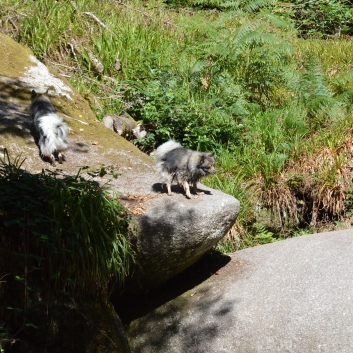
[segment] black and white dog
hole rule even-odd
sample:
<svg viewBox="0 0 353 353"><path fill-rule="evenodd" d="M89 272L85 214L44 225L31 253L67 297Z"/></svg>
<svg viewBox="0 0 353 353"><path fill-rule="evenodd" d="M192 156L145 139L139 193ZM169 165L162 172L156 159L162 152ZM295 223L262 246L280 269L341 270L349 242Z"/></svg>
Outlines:
<svg viewBox="0 0 353 353"><path fill-rule="evenodd" d="M44 94L39 94L32 90L31 95L31 103L30 110L35 129L39 135L39 139L38 143L40 150L42 156L50 159L52 166L55 166L55 161L54 152L58 152L58 157L59 163L62 163L63 157L61 152L67 148L68 146L65 140L68 132L68 127L61 117L56 114L54 107L49 99L48 90Z"/></svg>

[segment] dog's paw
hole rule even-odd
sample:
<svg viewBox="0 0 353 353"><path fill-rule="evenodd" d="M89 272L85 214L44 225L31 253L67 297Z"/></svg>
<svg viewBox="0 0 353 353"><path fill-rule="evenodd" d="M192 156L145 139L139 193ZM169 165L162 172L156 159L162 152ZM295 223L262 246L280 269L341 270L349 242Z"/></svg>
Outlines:
<svg viewBox="0 0 353 353"><path fill-rule="evenodd" d="M193 196L190 194L186 194L186 198L191 199L195 199L199 198L199 195L195 195Z"/></svg>

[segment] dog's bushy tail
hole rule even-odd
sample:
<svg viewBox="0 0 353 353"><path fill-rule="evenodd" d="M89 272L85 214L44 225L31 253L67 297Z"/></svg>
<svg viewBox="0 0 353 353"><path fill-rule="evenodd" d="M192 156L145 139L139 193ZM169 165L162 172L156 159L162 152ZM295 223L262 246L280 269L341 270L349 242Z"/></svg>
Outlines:
<svg viewBox="0 0 353 353"><path fill-rule="evenodd" d="M179 142L176 142L176 141L172 139L168 141L159 146L156 150L154 154L155 158L157 164L162 163L166 155L171 151L177 148L182 148L182 147Z"/></svg>
<svg viewBox="0 0 353 353"><path fill-rule="evenodd" d="M39 141L41 153L45 156L49 156L55 151L59 152L65 150L68 146L65 140L68 132L68 126L63 122L62 118L58 116L54 113L45 116L40 119L39 126L42 131L45 138L41 141Z"/></svg>

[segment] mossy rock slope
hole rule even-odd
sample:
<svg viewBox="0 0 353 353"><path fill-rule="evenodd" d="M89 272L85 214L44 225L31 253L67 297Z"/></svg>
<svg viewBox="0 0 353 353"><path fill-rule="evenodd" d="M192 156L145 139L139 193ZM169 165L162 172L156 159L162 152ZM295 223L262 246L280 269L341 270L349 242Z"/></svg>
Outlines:
<svg viewBox="0 0 353 353"><path fill-rule="evenodd" d="M49 89L49 96L57 112L69 126L70 130L67 140L70 148L65 152L65 162L57 167L68 173L76 173L82 165L97 169L103 164L110 166L123 174L128 171L130 176L135 173L139 175L154 171L154 164L151 158L137 149L134 145L107 128L97 119L87 103L71 86L65 78L60 77L54 69L48 68L36 59L29 49L17 43L7 36L0 33L0 46L2 50L2 58L0 62L0 154L6 147L11 159L20 156L25 160L23 167L30 172L39 172L43 169L54 169L47 161L43 161L40 157L38 148L31 133L32 121L29 110L31 89L41 93ZM120 183L124 184L124 174Z"/></svg>

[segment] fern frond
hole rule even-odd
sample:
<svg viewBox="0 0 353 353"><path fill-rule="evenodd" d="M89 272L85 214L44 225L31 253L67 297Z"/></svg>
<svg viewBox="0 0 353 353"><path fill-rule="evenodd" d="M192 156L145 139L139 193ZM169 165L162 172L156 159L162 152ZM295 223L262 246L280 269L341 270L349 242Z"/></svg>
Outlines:
<svg viewBox="0 0 353 353"><path fill-rule="evenodd" d="M321 67L316 60L311 57L307 59L306 72L303 74L299 84L297 93L299 98L307 108L309 117L311 120L314 127L325 125L342 120L344 117L345 104L334 98L334 94L331 90L324 75L321 71Z"/></svg>
<svg viewBox="0 0 353 353"><path fill-rule="evenodd" d="M307 64L305 65L306 71L302 76L300 81L298 95L305 101L311 100L316 97L320 97L330 99L333 95L327 83L324 75L321 71L321 68L319 64L315 59L311 57L308 60Z"/></svg>
<svg viewBox="0 0 353 353"><path fill-rule="evenodd" d="M288 30L293 28L293 26L291 22L285 18L283 17L281 17L269 12L263 12L261 15L262 18L266 20L270 23L277 28L283 29L287 29Z"/></svg>
<svg viewBox="0 0 353 353"><path fill-rule="evenodd" d="M245 11L251 13L257 11L262 8L266 7L273 6L274 2L273 0L249 0L251 1L247 1L243 2L242 6Z"/></svg>
<svg viewBox="0 0 353 353"><path fill-rule="evenodd" d="M211 8L215 8L221 10L227 10L231 9L236 10L241 10L250 13L257 11L263 8L273 6L275 0L246 0L248 1L230 0L226 1L222 0L191 0L191 5L196 7Z"/></svg>

